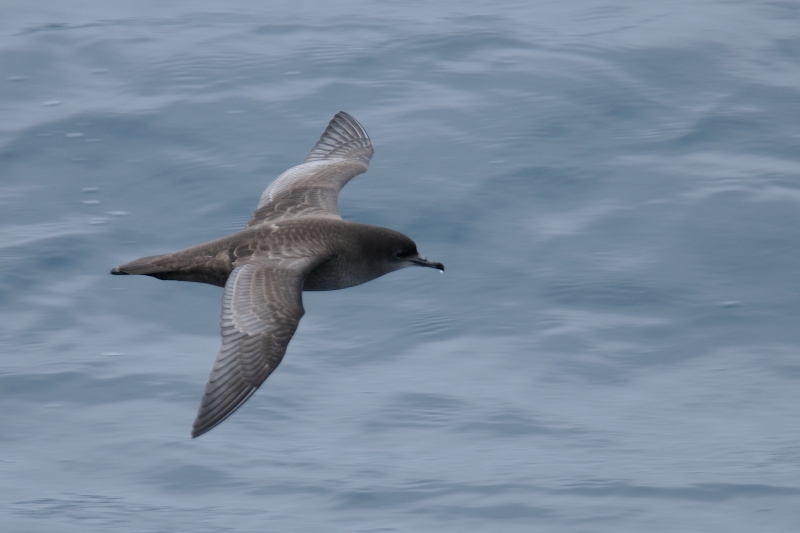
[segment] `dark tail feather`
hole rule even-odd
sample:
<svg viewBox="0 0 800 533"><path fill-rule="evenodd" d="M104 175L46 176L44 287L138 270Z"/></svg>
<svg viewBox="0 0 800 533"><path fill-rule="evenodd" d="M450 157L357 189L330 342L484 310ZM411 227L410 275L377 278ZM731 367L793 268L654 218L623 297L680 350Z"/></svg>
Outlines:
<svg viewBox="0 0 800 533"><path fill-rule="evenodd" d="M140 258L131 262L119 266L112 269L110 273L114 275L126 275L130 274L147 275L155 275L170 272L172 269L156 264L158 259L164 257L163 255L157 255Z"/></svg>

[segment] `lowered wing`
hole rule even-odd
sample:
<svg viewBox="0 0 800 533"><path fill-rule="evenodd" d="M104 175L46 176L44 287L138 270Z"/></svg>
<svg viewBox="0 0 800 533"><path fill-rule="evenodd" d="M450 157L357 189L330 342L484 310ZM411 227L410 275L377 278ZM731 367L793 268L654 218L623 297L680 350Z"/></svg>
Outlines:
<svg viewBox="0 0 800 533"><path fill-rule="evenodd" d="M193 438L203 434L220 423L244 403L279 365L304 312L301 295L307 265L301 261L293 266L279 266L278 262L251 263L235 268L228 279L224 290L220 323L221 327L222 343L211 372L192 431Z"/></svg>

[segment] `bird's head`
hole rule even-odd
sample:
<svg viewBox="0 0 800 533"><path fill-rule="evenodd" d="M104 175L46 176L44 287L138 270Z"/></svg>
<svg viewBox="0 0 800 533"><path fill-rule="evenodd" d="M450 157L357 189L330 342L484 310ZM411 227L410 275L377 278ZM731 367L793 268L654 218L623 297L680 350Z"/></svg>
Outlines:
<svg viewBox="0 0 800 533"><path fill-rule="evenodd" d="M417 251L417 247L414 241L401 233L385 228L380 228L380 237L371 241L375 247L372 251L373 254L378 255L383 263L392 270L396 270L410 266L421 266L435 268L444 272L444 264L428 260Z"/></svg>

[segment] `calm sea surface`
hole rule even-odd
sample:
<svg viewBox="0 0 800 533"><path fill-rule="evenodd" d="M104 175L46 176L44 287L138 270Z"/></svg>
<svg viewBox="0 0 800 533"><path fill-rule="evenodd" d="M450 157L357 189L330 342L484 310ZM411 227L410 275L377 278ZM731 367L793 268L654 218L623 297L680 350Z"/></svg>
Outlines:
<svg viewBox="0 0 800 533"><path fill-rule="evenodd" d="M790 532L800 525L800 2L790 1L346 2L194 2L172 8L156 3L6 1L0 11L0 528L5 532L531 532ZM219 287L108 275L109 268L141 256L173 251L243 228L264 187L283 170L301 162L335 112L346 109L362 122L376 146L370 170L347 186L340 199L343 218L395 228L414 238L423 254L448 266L446 273L410 268L349 290L304 294L306 313L280 367L240 411L212 432L194 441L188 435L219 341Z"/></svg>

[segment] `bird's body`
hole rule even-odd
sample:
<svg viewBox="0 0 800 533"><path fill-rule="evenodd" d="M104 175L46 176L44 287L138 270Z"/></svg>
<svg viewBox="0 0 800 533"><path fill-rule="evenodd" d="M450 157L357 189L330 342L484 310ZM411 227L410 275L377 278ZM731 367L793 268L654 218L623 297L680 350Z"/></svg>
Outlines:
<svg viewBox="0 0 800 533"><path fill-rule="evenodd" d="M313 216L297 220L291 219L266 223L246 228L234 234L172 253L141 258L114 269L111 273L142 274L162 279L205 283L224 287L232 270L247 263L269 261L278 264L307 260L303 291L337 290L362 284L402 267L373 262L369 251L370 243L390 235L396 238L403 235L389 229L355 222Z"/></svg>
<svg viewBox="0 0 800 533"><path fill-rule="evenodd" d="M215 361L192 432L194 438L220 423L253 394L280 362L303 314L301 291L336 290L361 284L398 269L414 265L445 269L441 263L430 262L418 253L412 239L391 229L342 220L338 211L338 192L349 180L366 170L373 151L369 138L359 123L350 115L340 111L333 119L303 164L286 171L265 190L247 228L228 236L172 253L141 258L112 269L111 274L142 274L165 280L193 281L224 287L221 318L222 345Z"/></svg>

